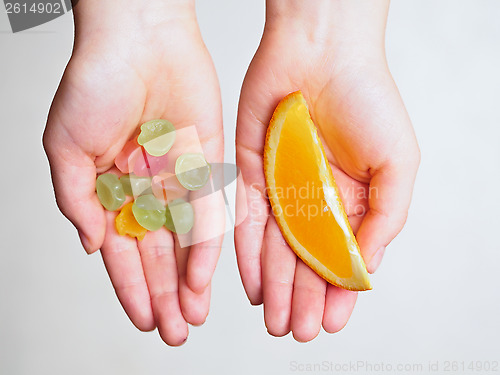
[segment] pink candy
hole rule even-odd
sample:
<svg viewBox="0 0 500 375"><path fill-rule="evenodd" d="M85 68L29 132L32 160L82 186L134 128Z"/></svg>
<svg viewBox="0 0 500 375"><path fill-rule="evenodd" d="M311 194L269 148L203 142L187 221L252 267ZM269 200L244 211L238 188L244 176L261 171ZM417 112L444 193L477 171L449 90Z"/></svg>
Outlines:
<svg viewBox="0 0 500 375"><path fill-rule="evenodd" d="M121 152L115 157L115 164L120 171L125 174L132 173L138 176L145 177L151 177L156 175L163 171L167 168L168 158L167 154L160 157L155 157L148 154L137 142L137 136L135 138L127 142Z"/></svg>
<svg viewBox="0 0 500 375"><path fill-rule="evenodd" d="M184 198L187 194L186 190L179 182L175 174L167 172L164 172L159 175L152 177L152 191L156 198L165 202L170 202L176 199L180 198Z"/></svg>

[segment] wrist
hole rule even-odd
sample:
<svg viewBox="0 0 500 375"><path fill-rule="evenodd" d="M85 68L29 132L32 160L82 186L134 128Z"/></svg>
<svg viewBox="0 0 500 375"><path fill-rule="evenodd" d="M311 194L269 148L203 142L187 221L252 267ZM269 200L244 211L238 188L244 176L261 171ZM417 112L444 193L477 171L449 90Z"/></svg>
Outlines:
<svg viewBox="0 0 500 375"><path fill-rule="evenodd" d="M266 18L265 35L278 35L290 38L299 39L308 44L328 49L337 56L349 56L362 54L368 56L385 57L385 30L389 0L374 1L370 0L266 0Z"/></svg>
<svg viewBox="0 0 500 375"><path fill-rule="evenodd" d="M123 40L130 38L153 39L157 36L163 34L164 30L197 25L194 0L115 0L80 0L74 9L75 31L75 43L84 42L89 39L94 42L114 36L118 39Z"/></svg>

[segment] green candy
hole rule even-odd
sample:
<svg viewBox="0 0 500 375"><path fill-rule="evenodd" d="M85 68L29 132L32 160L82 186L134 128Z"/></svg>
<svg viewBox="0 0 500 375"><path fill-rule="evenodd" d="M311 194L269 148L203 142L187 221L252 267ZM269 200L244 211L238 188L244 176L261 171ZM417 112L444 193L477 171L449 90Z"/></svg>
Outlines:
<svg viewBox="0 0 500 375"><path fill-rule="evenodd" d="M109 173L99 175L96 181L96 189L97 195L102 205L109 211L115 211L120 208L125 201L126 197L122 184L116 175Z"/></svg>
<svg viewBox="0 0 500 375"><path fill-rule="evenodd" d="M124 191L126 195L135 197L146 194L152 194L151 183L151 177L143 177L137 176L133 174L125 175L119 178L121 183L122 183Z"/></svg>
<svg viewBox="0 0 500 375"><path fill-rule="evenodd" d="M171 231L178 234L183 234L187 233L192 229L194 222L194 212L191 204L187 202L182 199L176 199L169 203L166 209L166 215L165 227Z"/></svg>
<svg viewBox="0 0 500 375"><path fill-rule="evenodd" d="M175 168L175 173L177 178L181 184L183 186L187 189L192 191L201 189L209 180L210 172L210 165L204 158L203 154L197 153L186 153L179 156L176 161Z"/></svg>
<svg viewBox="0 0 500 375"><path fill-rule="evenodd" d="M161 228L164 224L166 219L165 214L166 210L162 203L155 198L153 194L148 194L137 197L132 206L132 211L134 216L137 221L142 227L151 231L155 231Z"/></svg>
<svg viewBox="0 0 500 375"><path fill-rule="evenodd" d="M175 140L176 136L175 127L169 121L161 119L156 119L147 122L141 125L141 132L137 139L138 143L143 146L147 153L157 157L165 155L171 148Z"/></svg>

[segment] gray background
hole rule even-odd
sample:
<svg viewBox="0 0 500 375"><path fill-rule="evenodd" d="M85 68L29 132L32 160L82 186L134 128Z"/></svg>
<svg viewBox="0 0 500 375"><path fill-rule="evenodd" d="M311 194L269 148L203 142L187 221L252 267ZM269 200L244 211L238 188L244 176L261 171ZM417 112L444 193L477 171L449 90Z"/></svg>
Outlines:
<svg viewBox="0 0 500 375"><path fill-rule="evenodd" d="M165 347L157 333L141 333L132 326L116 299L99 254L87 256L81 248L74 228L61 216L54 203L47 162L41 146L41 136L50 103L71 51L73 28L70 14L30 31L12 35L3 8L0 12L0 122L2 129L1 163L2 167L0 233L0 371L1 375L34 374L217 374L295 373L292 361L302 364L330 361L342 364L366 360L371 364L423 364L425 372L429 361L438 361L442 373L446 361L500 361L500 293L498 289L500 205L500 116L499 107L500 91L500 1L457 1L414 0L393 2L387 31L387 49L389 62L415 126L423 156L407 227L387 250L385 259L373 280L374 290L360 295L356 309L346 329L335 335L323 333L309 344L297 344L290 335L279 340L266 334L261 307L251 307L246 299L236 267L232 233L227 234L213 284L212 310L204 327L192 328L188 342L181 348ZM222 87L226 142L226 162L234 161L234 129L240 85L260 37L264 20L264 1L198 0L199 21L208 47L214 59Z"/></svg>

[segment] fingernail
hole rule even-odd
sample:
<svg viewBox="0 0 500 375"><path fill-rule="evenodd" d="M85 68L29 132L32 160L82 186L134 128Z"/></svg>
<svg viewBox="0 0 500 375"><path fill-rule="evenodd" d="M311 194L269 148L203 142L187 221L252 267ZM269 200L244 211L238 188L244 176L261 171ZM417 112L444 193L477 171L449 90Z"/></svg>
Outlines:
<svg viewBox="0 0 500 375"><path fill-rule="evenodd" d="M89 240L88 239L83 233L79 231L78 233L81 241L82 245L87 253L90 254L92 253L91 245Z"/></svg>
<svg viewBox="0 0 500 375"><path fill-rule="evenodd" d="M379 266L381 262L385 252L385 247L383 246L376 251L369 263L367 267L368 272L371 274L375 272Z"/></svg>

